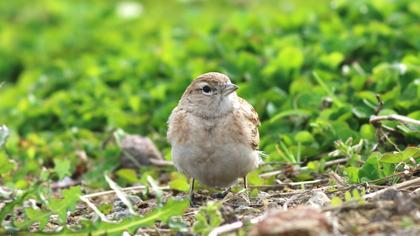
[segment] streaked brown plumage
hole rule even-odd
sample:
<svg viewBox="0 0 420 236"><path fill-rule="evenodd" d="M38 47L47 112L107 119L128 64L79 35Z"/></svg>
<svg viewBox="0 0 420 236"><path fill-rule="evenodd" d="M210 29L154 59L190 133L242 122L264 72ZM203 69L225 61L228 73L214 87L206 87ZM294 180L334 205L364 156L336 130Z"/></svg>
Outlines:
<svg viewBox="0 0 420 236"><path fill-rule="evenodd" d="M172 112L168 121L169 127L167 137L172 147L172 158L177 169L187 175L209 186L216 187L226 187L232 185L240 177L244 177L251 171L258 167L259 157L258 152L259 138L258 127L260 123L256 112L252 106L236 95L237 86L231 83L229 78L223 74L215 72L210 72L200 76L191 83L184 93L177 106Z"/></svg>

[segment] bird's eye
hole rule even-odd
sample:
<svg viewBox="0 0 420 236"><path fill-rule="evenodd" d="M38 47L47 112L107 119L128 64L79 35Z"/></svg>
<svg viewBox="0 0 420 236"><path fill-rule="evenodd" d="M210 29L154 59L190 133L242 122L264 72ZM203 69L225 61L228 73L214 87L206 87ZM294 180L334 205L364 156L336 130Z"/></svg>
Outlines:
<svg viewBox="0 0 420 236"><path fill-rule="evenodd" d="M210 94L211 90L211 88L209 86L205 85L202 89L203 93L208 94Z"/></svg>

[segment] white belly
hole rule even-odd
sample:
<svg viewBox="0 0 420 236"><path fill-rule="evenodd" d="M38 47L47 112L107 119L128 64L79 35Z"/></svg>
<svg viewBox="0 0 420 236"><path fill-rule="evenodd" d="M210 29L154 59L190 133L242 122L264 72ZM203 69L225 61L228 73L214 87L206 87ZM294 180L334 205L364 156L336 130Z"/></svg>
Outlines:
<svg viewBox="0 0 420 236"><path fill-rule="evenodd" d="M172 155L173 161L177 169L185 174L198 180L202 183L212 187L226 187L235 183L238 178L245 177L247 173L257 168L259 160L258 151L254 150L242 144L229 144L216 145L214 146L208 143L202 147L192 144L175 144L172 148Z"/></svg>

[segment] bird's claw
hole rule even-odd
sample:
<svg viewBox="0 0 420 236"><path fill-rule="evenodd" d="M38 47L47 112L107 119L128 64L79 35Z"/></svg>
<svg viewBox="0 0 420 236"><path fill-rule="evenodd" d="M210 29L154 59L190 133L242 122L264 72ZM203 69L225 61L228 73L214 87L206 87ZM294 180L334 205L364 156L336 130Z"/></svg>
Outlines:
<svg viewBox="0 0 420 236"><path fill-rule="evenodd" d="M212 199L213 198L220 199L226 198L224 197L229 193L231 189L229 188L225 190L226 191L211 194Z"/></svg>

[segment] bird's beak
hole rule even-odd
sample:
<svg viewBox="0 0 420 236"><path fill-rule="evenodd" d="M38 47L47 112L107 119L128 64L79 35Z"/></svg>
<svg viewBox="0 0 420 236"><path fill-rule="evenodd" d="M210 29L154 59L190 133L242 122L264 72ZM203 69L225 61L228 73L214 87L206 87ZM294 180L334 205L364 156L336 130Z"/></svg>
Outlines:
<svg viewBox="0 0 420 236"><path fill-rule="evenodd" d="M223 91L223 95L226 96L236 91L239 87L236 85L232 83L228 82L229 83L225 83Z"/></svg>

